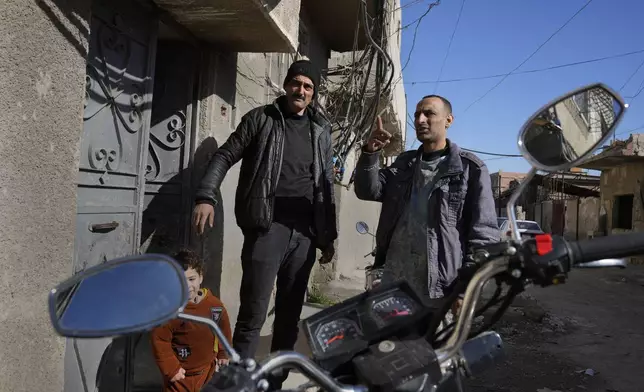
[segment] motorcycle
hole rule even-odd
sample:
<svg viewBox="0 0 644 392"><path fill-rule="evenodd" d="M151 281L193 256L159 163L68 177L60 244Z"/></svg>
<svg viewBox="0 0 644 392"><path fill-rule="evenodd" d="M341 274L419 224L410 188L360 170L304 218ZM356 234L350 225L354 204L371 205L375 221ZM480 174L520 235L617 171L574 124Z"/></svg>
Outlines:
<svg viewBox="0 0 644 392"><path fill-rule="evenodd" d="M422 298L403 281L380 285L303 320L303 328L312 352L312 358L293 352L274 352L259 363L251 358L241 358L226 339L215 321L183 313L188 299L188 291L182 268L167 256L148 254L114 260L87 270L70 278L51 291L49 301L51 321L58 335L75 338L100 338L142 332L176 318L208 325L219 338L229 355L230 364L220 369L202 391L266 391L271 387L266 377L278 369L296 368L311 381L301 388L314 386L323 390L340 392L393 391L425 392L462 390L462 378L479 374L504 357L503 340L490 327L501 317L513 299L529 285L548 286L565 283L572 268L626 267L626 262L620 258L644 253L644 233L634 233L574 241L547 234L522 239L517 226L514 204L538 170L551 171L565 170L579 163L607 140L623 116L625 109L624 101L616 92L601 84L594 84L573 91L547 104L528 120L519 134L518 142L521 153L532 165L532 169L512 196L507 207L512 236L510 240L472 248L463 263L453 292L440 304L430 303ZM529 139L533 121L539 113L556 106L559 112L580 106L568 105L585 99L589 113L572 113L589 117L592 122L572 121L561 123L562 134L574 149L578 158L574 161L566 161L563 155L553 164L551 155L548 164L539 159L539 152L527 149L524 140ZM461 311L455 322L438 329L451 305L463 292L464 296ZM501 306L483 326L472 332L474 318L499 302ZM496 279L497 291L485 306L477 307L484 285ZM501 297L502 285L509 286L507 293Z"/></svg>

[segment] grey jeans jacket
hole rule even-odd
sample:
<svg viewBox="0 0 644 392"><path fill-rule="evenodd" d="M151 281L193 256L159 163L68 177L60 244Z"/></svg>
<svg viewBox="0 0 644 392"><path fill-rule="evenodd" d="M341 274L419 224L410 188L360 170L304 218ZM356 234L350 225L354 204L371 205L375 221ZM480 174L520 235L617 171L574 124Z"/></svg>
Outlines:
<svg viewBox="0 0 644 392"><path fill-rule="evenodd" d="M428 263L431 273L438 275L438 269L444 272L431 281L429 292L430 297L437 298L448 294L457 276L458 271L469 248L499 241L500 237L490 177L487 167L476 155L460 149L457 145L448 141L449 153L446 159L439 164L440 172L430 193L428 210L436 213L440 218L428 221ZM364 200L382 202L382 208L376 235L377 250L374 266L382 266L385 262L389 245L394 230L409 201L416 164L422 153L422 148L416 151L407 151L400 155L391 166L380 169L380 152L372 153L362 153L357 164L355 179L355 192L358 198Z"/></svg>

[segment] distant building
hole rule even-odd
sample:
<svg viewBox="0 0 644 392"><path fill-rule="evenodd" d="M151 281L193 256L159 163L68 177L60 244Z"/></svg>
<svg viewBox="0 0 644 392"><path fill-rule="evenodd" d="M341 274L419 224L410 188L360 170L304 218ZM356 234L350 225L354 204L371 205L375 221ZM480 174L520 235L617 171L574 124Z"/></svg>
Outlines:
<svg viewBox="0 0 644 392"><path fill-rule="evenodd" d="M492 188L495 200L498 200L504 191L510 189L512 183L515 181L519 183L526 177L526 173L511 172L507 172L500 170L497 172L490 174ZM500 208L497 204L497 215L504 216L505 214L500 212Z"/></svg>

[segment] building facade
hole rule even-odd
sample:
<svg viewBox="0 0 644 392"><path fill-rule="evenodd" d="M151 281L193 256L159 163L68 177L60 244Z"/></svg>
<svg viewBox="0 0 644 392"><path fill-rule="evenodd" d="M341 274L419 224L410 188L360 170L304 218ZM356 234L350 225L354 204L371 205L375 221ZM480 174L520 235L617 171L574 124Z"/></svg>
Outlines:
<svg viewBox="0 0 644 392"><path fill-rule="evenodd" d="M213 152L227 139L246 111L278 97L288 65L299 56L306 56L324 70L332 51L365 50L368 40L363 31L338 28L338 14L351 23L361 15L361 0L337 0L321 2L313 0L245 0L205 2L178 0L10 0L0 3L0 116L5 124L0 145L0 235L4 251L0 257L4 275L0 287L2 373L11 376L3 378L0 391L26 391L42 389L73 392L87 390L151 390L158 381L147 357L140 361L146 342L145 336L80 341L57 338L49 323L46 298L49 290L68 276L111 259L140 252L166 252L187 243L201 250L209 265L205 283L225 302L235 322L241 272L239 259L242 237L232 213L239 166L233 167L222 185L214 227L202 237L193 236L190 225L193 192ZM378 8L369 1L368 16L373 17Z"/></svg>
<svg viewBox="0 0 644 392"><path fill-rule="evenodd" d="M589 169L601 171L601 187L600 191L601 199L599 222L597 235L609 235L640 231L644 231L644 134L632 134L628 139L615 141L601 152L585 161L581 166ZM644 263L644 257L634 257L629 261L640 264Z"/></svg>

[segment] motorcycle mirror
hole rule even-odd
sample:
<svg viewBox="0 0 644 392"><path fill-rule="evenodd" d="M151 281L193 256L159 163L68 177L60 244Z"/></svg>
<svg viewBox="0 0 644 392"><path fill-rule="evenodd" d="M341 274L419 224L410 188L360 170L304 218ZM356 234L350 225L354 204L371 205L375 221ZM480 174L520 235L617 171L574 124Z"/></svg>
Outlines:
<svg viewBox="0 0 644 392"><path fill-rule="evenodd" d="M369 227L367 223L362 221L358 221L356 224L356 231L361 234L368 234L369 232Z"/></svg>
<svg viewBox="0 0 644 392"><path fill-rule="evenodd" d="M518 145L523 157L530 162L532 168L514 191L507 204L507 214L513 241L521 241L521 237L517 224L515 206L517 201L538 170L549 172L566 170L579 164L608 139L623 117L626 107L623 98L617 93L603 84L597 83L577 89L549 102L531 116L519 132Z"/></svg>
<svg viewBox="0 0 644 392"><path fill-rule="evenodd" d="M518 142L521 153L536 169L550 172L555 171L566 170L580 163L608 139L624 114L626 107L622 98L608 87L601 84L595 84L578 89L550 102L534 114L524 125L520 133Z"/></svg>
<svg viewBox="0 0 644 392"><path fill-rule="evenodd" d="M52 323L57 333L62 336L80 338L94 338L107 337L145 331L162 324L176 317L188 302L188 289L183 269L170 257L156 254L145 254L117 259L90 268L68 279L50 291L49 298L49 310Z"/></svg>

